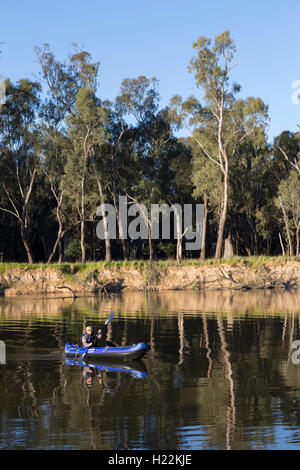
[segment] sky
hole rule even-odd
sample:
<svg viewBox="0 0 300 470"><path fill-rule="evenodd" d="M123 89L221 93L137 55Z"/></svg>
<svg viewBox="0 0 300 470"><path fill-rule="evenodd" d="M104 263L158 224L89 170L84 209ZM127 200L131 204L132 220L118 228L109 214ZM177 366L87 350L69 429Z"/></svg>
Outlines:
<svg viewBox="0 0 300 470"><path fill-rule="evenodd" d="M171 96L177 94L185 98L192 94L200 98L201 92L196 88L193 75L188 72L188 65L193 53L192 43L203 35L212 38L228 29L237 47L235 60L236 66L232 72L232 79L241 85L241 99L250 96L261 97L269 107L270 123L268 134L270 141L284 130L295 132L300 121L300 105L293 102L300 92L300 57L299 42L300 20L300 0L254 0L247 2L232 0L159 0L84 0L25 0L0 0L0 37L2 52L0 60L0 76L15 81L21 78L38 78L39 68L34 56L34 46L48 43L58 60L64 61L72 51L74 42L92 54L93 59L101 62L98 95L103 99L113 100L118 94L122 80L127 77L132 78L142 75L158 78L160 82L161 106L166 106Z"/></svg>

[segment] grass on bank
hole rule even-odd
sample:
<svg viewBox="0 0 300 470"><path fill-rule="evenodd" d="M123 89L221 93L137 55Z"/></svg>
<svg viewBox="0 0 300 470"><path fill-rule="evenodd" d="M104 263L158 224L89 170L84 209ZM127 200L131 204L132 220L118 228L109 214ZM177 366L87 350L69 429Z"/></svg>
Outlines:
<svg viewBox="0 0 300 470"><path fill-rule="evenodd" d="M199 259L183 259L180 264L175 260L163 260L151 262L147 260L113 261L109 263L104 261L94 262L88 262L84 264L80 263L71 263L71 262L59 264L55 263L51 264L41 263L32 264L26 263L22 263L6 262L0 263L0 273L8 270L17 269L21 269L25 271L31 271L37 269L56 269L61 271L65 274L73 274L106 268L118 269L127 267L142 270L151 264L156 266L159 269L164 270L169 267L200 266L210 266L226 264L254 267L272 263L280 265L290 261L300 262L300 258L284 256L253 256L247 257L238 256L228 259L222 259L216 260L212 258L202 261Z"/></svg>

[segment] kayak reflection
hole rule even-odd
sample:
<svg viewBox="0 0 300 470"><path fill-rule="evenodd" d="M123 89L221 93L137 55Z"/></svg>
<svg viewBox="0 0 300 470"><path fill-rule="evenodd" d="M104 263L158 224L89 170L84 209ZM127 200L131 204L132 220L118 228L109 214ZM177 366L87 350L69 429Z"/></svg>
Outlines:
<svg viewBox="0 0 300 470"><path fill-rule="evenodd" d="M147 370L145 366L142 362L126 364L113 362L113 363L107 362L103 363L87 361L78 361L69 358L65 358L65 364L68 366L79 366L83 368L83 378L87 384L92 383L93 379L96 377L101 385L102 379L102 374L105 373L112 372L125 373L129 374L135 378L140 379L145 379L147 375Z"/></svg>

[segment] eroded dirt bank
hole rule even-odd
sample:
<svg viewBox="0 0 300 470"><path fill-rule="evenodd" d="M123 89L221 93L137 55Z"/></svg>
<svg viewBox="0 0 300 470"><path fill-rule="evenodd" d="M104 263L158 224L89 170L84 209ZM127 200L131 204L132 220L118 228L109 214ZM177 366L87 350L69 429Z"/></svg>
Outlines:
<svg viewBox="0 0 300 470"><path fill-rule="evenodd" d="M27 294L55 294L67 296L100 293L108 294L125 290L139 291L186 290L209 290L232 289L238 290L280 288L285 289L300 287L300 261L279 262L267 262L249 266L241 263L202 265L170 265L160 263L146 264L142 267L126 266L117 267L113 266L86 267L78 269L67 266L55 267L42 265L2 267L0 275L0 296L13 296Z"/></svg>

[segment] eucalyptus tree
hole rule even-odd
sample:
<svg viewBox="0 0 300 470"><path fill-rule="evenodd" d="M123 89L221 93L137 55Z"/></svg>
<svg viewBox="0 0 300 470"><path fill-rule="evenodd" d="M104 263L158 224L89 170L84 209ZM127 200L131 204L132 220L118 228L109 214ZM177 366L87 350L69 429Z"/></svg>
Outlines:
<svg viewBox="0 0 300 470"><path fill-rule="evenodd" d="M57 61L48 44L39 47L35 47L35 53L37 61L41 68L40 74L43 82L46 86L48 96L42 105L40 115L41 121L40 126L42 161L41 169L46 176L55 202L55 213L58 226L56 239L48 259L49 264L52 261L57 250L59 254L59 262L61 262L63 256L62 241L67 231L77 225L76 216L66 197L67 193L65 170L66 161L71 148L71 144L66 135L66 125L65 120L68 115L74 116L76 97L81 83L78 70L75 66L77 60L71 60L63 62Z"/></svg>
<svg viewBox="0 0 300 470"><path fill-rule="evenodd" d="M264 128L256 128L250 135L246 137L240 145L238 150L232 157L230 172L230 182L229 195L230 193L228 220L231 232L234 236L236 243L236 248L241 250L249 255L253 254L258 255L261 249L262 240L257 229L257 215L261 208L271 200L277 192L277 188L278 184L275 180L275 167L273 164L272 152L268 143Z"/></svg>
<svg viewBox="0 0 300 470"><path fill-rule="evenodd" d="M79 88L83 85L84 81L80 76L80 72L77 67L78 61L78 52L69 57L68 61L61 62L56 59L48 44L43 44L45 45L35 47L35 53L36 59L41 68L40 74L43 81L46 85L51 97L64 115L69 114L74 114L74 110L76 98Z"/></svg>
<svg viewBox="0 0 300 470"><path fill-rule="evenodd" d="M96 206L91 190L87 195L87 180L91 178L91 169L94 174L94 178L97 186L102 210L105 198L104 171L100 171L104 166L100 148L104 141L105 130L107 125L107 112L96 95L98 83L99 62L93 62L91 56L88 52L78 49L76 45L74 53L69 56L68 60L62 63L56 60L47 43L41 48L36 48L37 57L42 68L42 75L48 86L53 99L55 98L57 103L64 108L65 116L66 134L71 146L71 151L67 153L66 165L64 169L68 185L65 195L70 203L74 202L79 217L82 258L82 263L86 260L85 247L85 225L88 212L85 205ZM110 240L108 236L106 214L103 210L102 216L104 220L105 234L106 260L111 261L111 251Z"/></svg>
<svg viewBox="0 0 300 470"><path fill-rule="evenodd" d="M281 208L286 231L286 236L288 244L290 257L294 254L294 244L296 256L299 256L300 252L300 178L296 172L291 172L288 178L282 181L279 186L278 190L277 205ZM295 233L295 243L293 243L293 233Z"/></svg>
<svg viewBox="0 0 300 470"><path fill-rule="evenodd" d="M195 199L201 198L203 202L204 206L203 232L202 237L202 243L200 255L200 259L203 260L206 258L207 242L208 214L210 213L217 219L221 207L222 199L222 183L221 174L218 169L203 153L199 147L193 140L191 144L193 154L191 178L194 186L193 195Z"/></svg>
<svg viewBox="0 0 300 470"><path fill-rule="evenodd" d="M158 162L157 148L155 148L154 128L159 106L159 94L157 88L158 82L156 78L149 79L144 76L140 76L136 78L127 78L122 81L120 95L118 98L118 104L122 108L124 116L128 116L135 121L131 128L134 128L134 153L133 158L137 160L135 180L132 186L126 193L129 200L129 204L135 204L135 207L139 207L139 214L143 224L147 227L149 247L149 254L150 260L152 260L153 246L151 231L151 222L149 210L143 210L145 206L149 209L151 204L159 201L159 190L156 182L157 178Z"/></svg>
<svg viewBox="0 0 300 470"><path fill-rule="evenodd" d="M162 163L160 180L159 181L164 200L168 202L170 206L176 207L176 204L179 204L181 208L186 204L192 204L194 200L192 194L194 188L192 178L192 153L189 140L184 138L177 138L172 136L166 145L165 156ZM180 262L184 254L184 249L183 240L186 233L192 229L192 226L182 228L182 222L179 220L180 216L176 210L174 214L176 225L176 234L177 238L176 247L176 259ZM169 110L167 110L168 116L168 122L171 121Z"/></svg>
<svg viewBox="0 0 300 470"><path fill-rule="evenodd" d="M130 178L131 183L126 191L130 202L141 206L140 215L147 228L150 260L155 256L156 246L153 241L152 234L152 224L153 218L160 215L152 213L152 218L150 216L151 204L168 203L172 205L176 202L183 202L190 180L187 176L183 187L179 177L179 169L186 169L190 162L190 153L186 145L174 136L174 121L168 108L159 109L160 98L158 87L158 82L156 78L149 79L143 75L132 79L127 78L122 82L121 91L118 102L122 107L124 116L129 116L133 122L128 129L126 134L130 137L133 148L131 166L136 169L134 179ZM177 260L182 258L182 233L177 229ZM179 162L180 158L186 158L186 161ZM142 210L143 205L147 207L147 211Z"/></svg>
<svg viewBox="0 0 300 470"><path fill-rule="evenodd" d="M41 105L40 119L41 119L39 128L41 145L41 170L47 178L54 201L55 206L54 211L55 217L58 225L56 238L48 257L48 264L52 261L58 250L58 260L61 264L63 257L63 240L66 233L69 230L75 225L74 217L71 217L71 212L67 211L66 202L66 185L64 168L66 163L66 156L70 148L70 144L65 134L64 124L65 112L61 104L56 99L52 96Z"/></svg>
<svg viewBox="0 0 300 470"><path fill-rule="evenodd" d="M15 86L8 79L6 82L6 90L7 100L1 111L0 135L2 159L7 170L7 177L6 181L2 181L2 186L5 197L5 202L4 207L0 207L1 210L13 216L17 219L20 230L21 237L27 256L29 264L33 262L32 245L31 247L32 235L32 227L31 214L32 208L30 205L34 184L37 176L40 160L39 149L39 137L36 123L37 115L40 103L40 84L26 79L20 79Z"/></svg>
<svg viewBox="0 0 300 470"><path fill-rule="evenodd" d="M106 114L106 136L101 146L101 152L102 158L105 162L106 176L108 192L110 193L115 210L117 222L119 229L120 239L124 261L128 259L127 235L120 216L120 210L118 198L126 193L127 186L130 185L130 180L129 175L132 170L132 158L131 160L132 147L130 144L130 134L128 125L125 120L126 109L122 100L122 96L118 96L114 102L106 100L102 102L103 110Z"/></svg>
<svg viewBox="0 0 300 470"><path fill-rule="evenodd" d="M95 212L96 201L93 186L91 171L93 167L101 203L101 208L104 203L104 190L102 180L102 176L99 171L96 156L105 137L102 121L105 120L105 113L102 106L97 101L92 90L81 88L77 94L75 106L75 116L71 115L67 117L68 131L68 136L71 142L72 148L67 158L67 163L65 167L66 177L68 184L67 190L69 199L75 203L78 213L80 221L80 234L82 258L83 264L86 260L85 247L85 224L87 216L87 206ZM111 261L110 240L106 231L105 243L106 241L106 260ZM102 211L103 218L105 218L104 207Z"/></svg>
<svg viewBox="0 0 300 470"><path fill-rule="evenodd" d="M294 133L288 131L284 131L275 139L274 144L274 153L281 155L293 170L295 170L300 177L300 132Z"/></svg>
<svg viewBox="0 0 300 470"><path fill-rule="evenodd" d="M192 45L196 53L190 62L189 71L194 74L197 87L202 89L204 106L194 97L188 98L185 102L178 96L173 97L170 104L178 123L186 125L195 141L203 153L219 170L222 176L223 192L218 231L215 258L221 258L224 232L228 209L229 179L230 166L232 158L237 151L242 141L258 127L265 126L267 119L267 108L260 98L249 98L245 100L236 100L236 95L240 90L240 86L230 80L230 73L234 65L233 60L236 49L233 41L230 37L229 32L227 31L215 37L213 45L211 39L202 36Z"/></svg>

